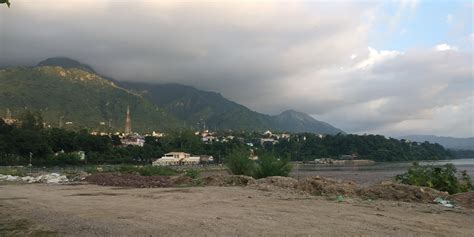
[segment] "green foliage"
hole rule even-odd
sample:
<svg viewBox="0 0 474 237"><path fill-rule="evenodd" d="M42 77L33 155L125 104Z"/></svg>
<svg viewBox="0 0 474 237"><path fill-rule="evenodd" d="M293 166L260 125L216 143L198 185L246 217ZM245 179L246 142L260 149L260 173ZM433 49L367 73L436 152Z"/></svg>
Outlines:
<svg viewBox="0 0 474 237"><path fill-rule="evenodd" d="M270 153L260 154L257 161L257 165L255 171L253 175L254 178L262 178L272 176L288 176L291 171L292 166L289 162L289 158L280 158Z"/></svg>
<svg viewBox="0 0 474 237"><path fill-rule="evenodd" d="M378 135L367 135L339 134L334 136L328 135L322 138L314 134L305 133L295 135L289 140L285 141L281 141L273 146L268 147L264 147L267 151L290 156L291 160L306 161L313 160L317 158L324 158L329 157L336 158L346 154L357 154L359 159L365 159L388 162L397 161L430 160L439 160L448 158L452 158L452 154L447 150L438 144L409 142L405 140L399 140Z"/></svg>
<svg viewBox="0 0 474 237"><path fill-rule="evenodd" d="M126 107L130 106L133 127L134 131L145 132L156 130L164 130L176 128L182 124L179 120L140 95L119 87L112 82L94 73L74 68L46 67L36 67L12 68L0 70L0 113L10 108L14 117L18 118L25 112L25 108L36 111L42 111L44 122L54 127L58 127L62 116L63 128L78 129L87 128L93 130L105 132L112 130L124 131ZM112 128L99 124L103 122L108 124L110 120ZM71 121L73 124L64 124Z"/></svg>
<svg viewBox="0 0 474 237"><path fill-rule="evenodd" d="M21 126L23 129L37 131L43 129L43 120L42 116L40 112L33 112L29 110L26 110L20 117L21 122Z"/></svg>
<svg viewBox="0 0 474 237"><path fill-rule="evenodd" d="M252 176L255 178L262 178L270 176L288 176L291 171L292 167L289 162L289 158L282 158L278 157L271 153L264 153L260 154L258 160L256 161L249 159L249 152L245 149L236 149L225 158L225 164L234 175L243 175Z"/></svg>
<svg viewBox="0 0 474 237"><path fill-rule="evenodd" d="M189 170L185 170L185 175L193 179L195 179L199 177L200 176L200 172L198 170L194 169L187 169Z"/></svg>
<svg viewBox="0 0 474 237"><path fill-rule="evenodd" d="M15 167L11 168L4 167L0 167L0 174L6 175L19 176L21 177L26 176L26 170L25 172L24 168L19 168Z"/></svg>
<svg viewBox="0 0 474 237"><path fill-rule="evenodd" d="M78 154L72 153L61 153L57 155L49 157L49 159L50 159L48 163L51 165L60 165L58 166L65 165L79 165L84 164L84 161L81 160Z"/></svg>
<svg viewBox="0 0 474 237"><path fill-rule="evenodd" d="M254 173L256 166L254 161L248 158L250 154L249 151L245 149L236 149L226 157L224 161L226 165L232 173L232 174L237 175L243 175L252 176Z"/></svg>
<svg viewBox="0 0 474 237"><path fill-rule="evenodd" d="M461 172L461 176L460 189L462 192L466 192L474 190L474 187L471 180L471 177L468 175L466 170L465 170Z"/></svg>
<svg viewBox="0 0 474 237"><path fill-rule="evenodd" d="M447 192L453 194L460 192L466 192L472 190L472 184L469 175L464 171L460 181L456 176L456 169L453 164L447 164L441 167L429 166L421 166L416 162L409 169L406 173L396 176L396 180L404 184L428 187Z"/></svg>
<svg viewBox="0 0 474 237"><path fill-rule="evenodd" d="M448 151L454 155L452 156L458 159L467 158L473 158L474 156L474 150L454 150L451 149Z"/></svg>

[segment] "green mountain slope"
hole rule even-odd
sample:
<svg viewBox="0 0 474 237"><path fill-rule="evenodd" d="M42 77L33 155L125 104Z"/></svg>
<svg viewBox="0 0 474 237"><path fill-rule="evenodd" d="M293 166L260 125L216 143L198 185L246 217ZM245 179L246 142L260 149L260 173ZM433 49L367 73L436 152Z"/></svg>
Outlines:
<svg viewBox="0 0 474 237"><path fill-rule="evenodd" d="M301 132L312 132L317 131L317 133L326 134L330 134L345 133L341 130L327 123L317 120L305 113L299 112L292 110L287 110L278 115L273 117L277 127L282 130L296 132L300 133Z"/></svg>
<svg viewBox="0 0 474 237"><path fill-rule="evenodd" d="M35 67L31 68L13 68L0 70L0 101L5 102L0 105L0 109L10 108L14 113L18 113L26 107L30 109L41 110L47 122L53 125L59 124L59 118L64 115L64 121L71 121L77 127L87 127L97 129L106 127L110 119L113 127L123 130L126 107L130 105L132 116L134 131L146 131L173 128L185 126L199 129L206 127L215 130L241 130L262 131L266 130L294 132L308 132L328 134L336 134L342 131L326 123L318 121L306 114L294 111L286 111L279 115L271 116L253 111L244 106L229 100L218 93L199 90L193 87L177 84L151 84L131 82L120 82L108 77L96 74L94 69L90 66L68 58L57 57L44 60Z"/></svg>
<svg viewBox="0 0 474 237"><path fill-rule="evenodd" d="M178 119L153 104L140 96L120 87L109 81L93 73L79 69L47 66L38 67L25 67L11 68L0 70L0 110L4 111L10 107L14 116L22 113L24 109L41 110L45 121L53 126L58 126L61 116L64 122L72 122L72 127L80 128L85 127L94 129L107 130L109 122L115 130L123 131L126 109L129 105L132 116L132 130L141 132L153 130L174 128L181 124Z"/></svg>
<svg viewBox="0 0 474 237"><path fill-rule="evenodd" d="M309 132L327 134L336 134L343 131L332 126L324 122L318 121L306 114L290 110L274 116L259 113L251 110L244 106L228 100L218 93L199 90L193 87L177 84L152 84L129 82L118 82L121 86L136 91L181 119L187 121L188 125L196 127L203 127L205 122L206 126L212 129L254 130L261 131L269 129L275 131L300 132Z"/></svg>
<svg viewBox="0 0 474 237"><path fill-rule="evenodd" d="M270 116L257 113L241 105L226 99L221 94L213 92L202 91L190 86L175 84L153 84L126 82L119 82L123 87L134 90L149 98L155 103L179 118L186 121L188 125L197 128L202 128L205 126L212 129L252 130L262 130L274 128L272 119Z"/></svg>

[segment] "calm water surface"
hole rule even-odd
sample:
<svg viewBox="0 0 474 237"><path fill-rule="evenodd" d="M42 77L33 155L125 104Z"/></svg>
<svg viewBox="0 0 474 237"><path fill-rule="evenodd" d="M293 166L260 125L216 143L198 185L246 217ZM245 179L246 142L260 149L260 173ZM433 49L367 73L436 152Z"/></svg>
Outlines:
<svg viewBox="0 0 474 237"><path fill-rule="evenodd" d="M412 162L379 162L371 165L326 165L304 164L295 164L291 176L297 178L301 178L318 175L342 180L351 180L363 185L368 185L380 182L386 180L391 180L395 176L404 172L412 165ZM436 166L450 163L454 164L459 171L466 170L471 177L474 178L474 158L470 159L461 159L437 161L423 161L419 164L426 165L434 165Z"/></svg>

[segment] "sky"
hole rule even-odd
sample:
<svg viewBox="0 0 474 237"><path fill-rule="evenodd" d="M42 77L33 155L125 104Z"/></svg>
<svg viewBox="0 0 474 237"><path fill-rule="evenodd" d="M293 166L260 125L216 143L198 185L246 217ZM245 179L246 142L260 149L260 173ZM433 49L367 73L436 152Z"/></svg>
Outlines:
<svg viewBox="0 0 474 237"><path fill-rule="evenodd" d="M90 65L102 74L121 80L160 83L175 82L194 86L200 89L215 91L258 112L276 114L288 109L304 112L351 133L373 133L395 136L414 134L426 134L461 137L474 136L474 93L473 56L474 38L472 1L265 1L156 1L92 0L44 1L11 0L11 8L0 6L0 65L33 65L47 57L62 56L73 58Z"/></svg>

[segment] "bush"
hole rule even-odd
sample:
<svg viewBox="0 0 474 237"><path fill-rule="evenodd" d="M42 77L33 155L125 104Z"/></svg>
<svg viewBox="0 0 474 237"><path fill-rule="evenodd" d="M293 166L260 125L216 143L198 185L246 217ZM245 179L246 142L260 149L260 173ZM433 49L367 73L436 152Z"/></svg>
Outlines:
<svg viewBox="0 0 474 237"><path fill-rule="evenodd" d="M194 169L190 169L185 171L185 175L193 179L195 179L199 177L200 173L198 170Z"/></svg>
<svg viewBox="0 0 474 237"><path fill-rule="evenodd" d="M233 151L225 158L224 162L231 172L235 175L243 175L252 176L255 170L255 163L253 160L249 159L249 152L245 149L237 149Z"/></svg>
<svg viewBox="0 0 474 237"><path fill-rule="evenodd" d="M441 167L427 166L420 166L416 161L409 169L406 173L396 176L396 180L404 184L428 187L447 192L453 194L460 192L466 192L472 190L472 186L471 179L466 172L462 172L461 179L456 178L456 169L453 164L447 164Z"/></svg>
<svg viewBox="0 0 474 237"><path fill-rule="evenodd" d="M257 178L262 178L272 176L288 176L291 171L292 167L290 163L288 158L279 158L274 155L270 153L266 153L259 156L256 168L253 177L259 179Z"/></svg>
<svg viewBox="0 0 474 237"><path fill-rule="evenodd" d="M0 168L0 174L6 175L19 176L21 177L26 176L26 172L25 172L24 168L19 167L17 168Z"/></svg>
<svg viewBox="0 0 474 237"><path fill-rule="evenodd" d="M51 156L48 161L47 163L53 165L79 165L85 163L79 158L81 157L77 154L71 153L62 153L55 156Z"/></svg>
<svg viewBox="0 0 474 237"><path fill-rule="evenodd" d="M225 159L225 163L230 170L234 175L244 175L251 176L255 178L262 178L272 176L288 176L291 171L292 167L290 163L288 158L280 158L271 153L266 153L259 155L259 159L256 161L249 159L249 151L240 149L239 150L235 150Z"/></svg>

